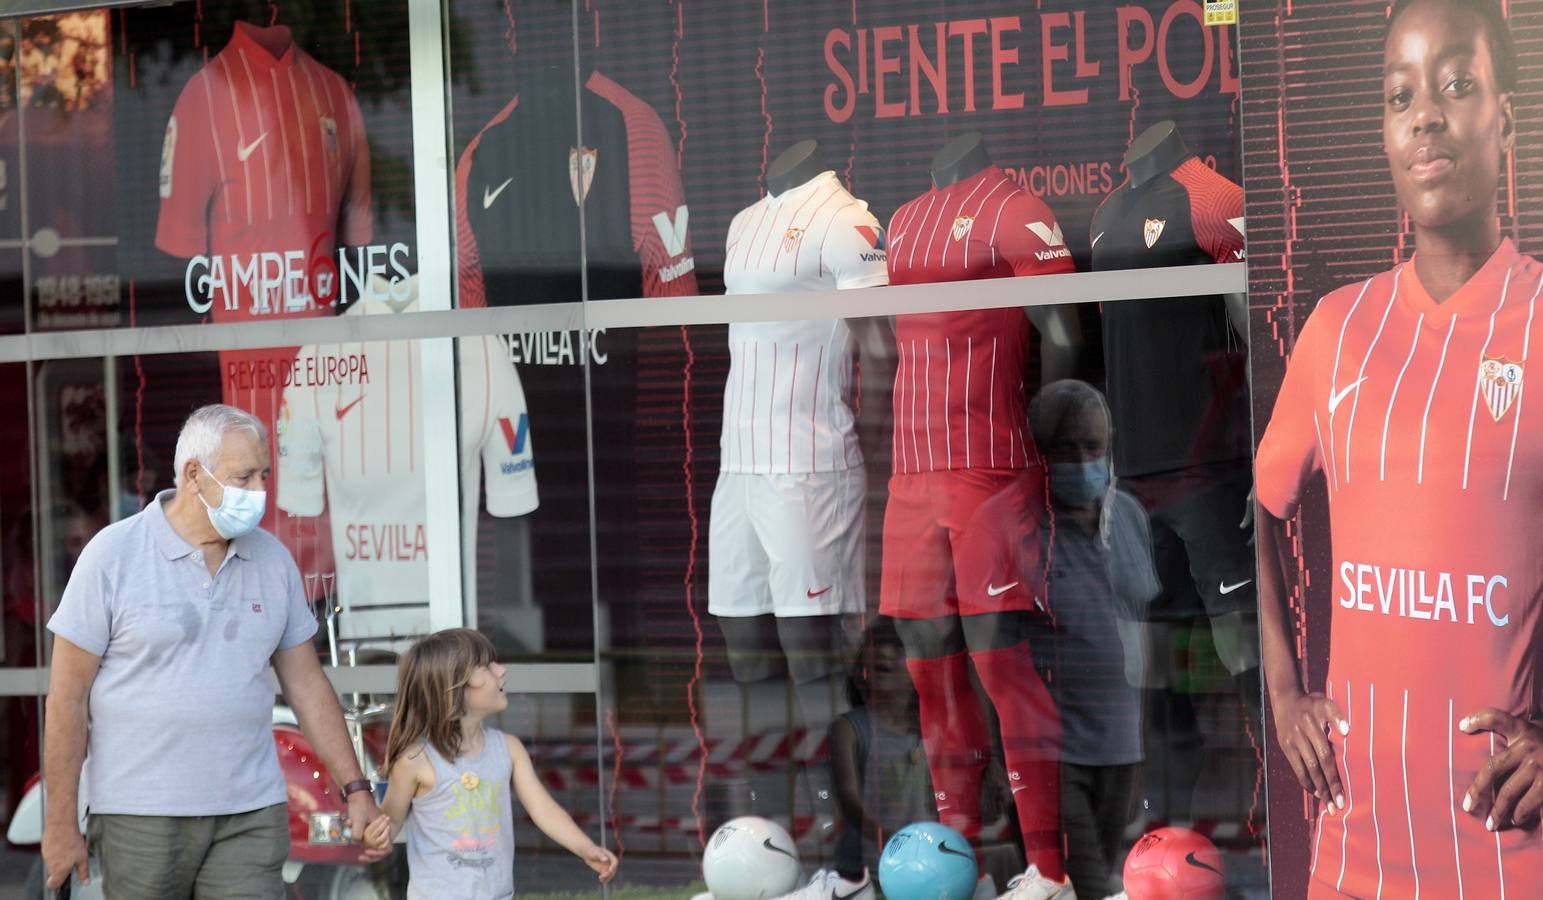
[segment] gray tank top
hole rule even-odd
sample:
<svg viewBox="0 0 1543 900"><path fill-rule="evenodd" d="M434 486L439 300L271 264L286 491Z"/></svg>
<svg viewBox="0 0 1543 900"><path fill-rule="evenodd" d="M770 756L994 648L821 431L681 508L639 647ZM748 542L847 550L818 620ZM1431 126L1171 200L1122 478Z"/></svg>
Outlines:
<svg viewBox="0 0 1543 900"><path fill-rule="evenodd" d="M514 840L512 806L512 766L503 734L493 728L483 728L484 747L475 757L463 756L450 763L429 744L423 746L435 774L435 786L426 794L414 799L404 827L410 873L407 900L435 900L452 897L461 900L506 900L513 896Z"/></svg>

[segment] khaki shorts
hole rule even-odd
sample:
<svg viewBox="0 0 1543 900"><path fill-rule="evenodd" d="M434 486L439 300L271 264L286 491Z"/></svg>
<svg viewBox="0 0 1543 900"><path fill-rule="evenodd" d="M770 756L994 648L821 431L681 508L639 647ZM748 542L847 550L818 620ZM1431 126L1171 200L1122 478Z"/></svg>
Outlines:
<svg viewBox="0 0 1543 900"><path fill-rule="evenodd" d="M87 828L90 847L101 860L105 900L278 900L285 895L281 871L289 852L288 807L282 803L243 814L189 817L118 815L90 815Z"/></svg>

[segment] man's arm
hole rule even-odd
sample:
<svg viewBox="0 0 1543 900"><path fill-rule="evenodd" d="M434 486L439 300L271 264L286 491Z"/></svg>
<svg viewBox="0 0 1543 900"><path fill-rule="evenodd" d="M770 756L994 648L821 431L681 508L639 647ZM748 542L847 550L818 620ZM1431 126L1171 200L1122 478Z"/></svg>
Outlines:
<svg viewBox="0 0 1543 900"><path fill-rule="evenodd" d="M308 641L277 652L271 659L285 699L296 714L302 730L337 783L341 785L363 778L336 696L320 665L313 647ZM356 841L362 840L367 826L381 814L371 791L359 791L348 796L348 810L351 828ZM360 856L361 862L370 863L384 857L390 851L368 850Z"/></svg>
<svg viewBox="0 0 1543 900"><path fill-rule="evenodd" d="M1041 362L1041 386L1058 380L1075 377L1077 369L1078 353L1083 340L1076 306L1071 303L1051 306L1035 306L1025 308L1025 312L1042 337L1040 346Z"/></svg>
<svg viewBox="0 0 1543 900"><path fill-rule="evenodd" d="M1336 703L1321 694L1305 692L1299 676L1288 623L1288 601L1295 578L1295 567L1289 555L1285 522L1260 505L1257 512L1259 550L1259 592L1262 660L1267 690L1270 696L1277 737L1286 758L1303 787L1312 791L1321 803L1344 808L1344 796L1333 748L1328 739L1329 730L1336 728L1343 737L1350 728Z"/></svg>
<svg viewBox="0 0 1543 900"><path fill-rule="evenodd" d="M42 849L48 889L56 889L67 879L72 868L83 883L88 879L87 849L79 828L77 813L79 782L87 747L89 697L100 663L99 657L56 635L53 644L50 681L46 704L44 762L46 796L45 825Z"/></svg>

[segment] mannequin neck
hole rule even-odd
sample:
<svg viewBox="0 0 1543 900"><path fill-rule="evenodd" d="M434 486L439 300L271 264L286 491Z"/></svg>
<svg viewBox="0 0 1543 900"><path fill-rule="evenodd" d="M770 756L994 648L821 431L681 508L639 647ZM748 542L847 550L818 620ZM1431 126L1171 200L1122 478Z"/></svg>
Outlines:
<svg viewBox="0 0 1543 900"><path fill-rule="evenodd" d="M805 140L794 144L782 152L768 167L766 177L766 189L771 195L776 196L805 184L826 170L819 153L819 144L813 140Z"/></svg>
<svg viewBox="0 0 1543 900"><path fill-rule="evenodd" d="M970 178L993 164L980 133L970 132L950 142L940 149L932 160L931 173L935 187L944 188Z"/></svg>
<svg viewBox="0 0 1543 900"><path fill-rule="evenodd" d="M1133 187L1141 185L1161 175L1171 171L1194 154L1186 144L1172 121L1163 121L1149 128L1134 140L1124 157L1123 162L1130 176L1130 182Z"/></svg>

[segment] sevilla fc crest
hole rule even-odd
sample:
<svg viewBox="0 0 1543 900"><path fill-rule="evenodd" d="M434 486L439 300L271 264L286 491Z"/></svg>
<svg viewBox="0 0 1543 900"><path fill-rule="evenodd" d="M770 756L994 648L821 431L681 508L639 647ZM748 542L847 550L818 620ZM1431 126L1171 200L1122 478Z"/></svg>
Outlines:
<svg viewBox="0 0 1543 900"><path fill-rule="evenodd" d="M1148 218L1144 220L1143 236L1145 245L1148 249L1152 248L1159 238L1163 231L1166 223L1165 219Z"/></svg>
<svg viewBox="0 0 1543 900"><path fill-rule="evenodd" d="M595 174L598 151L592 148L579 147L570 149L570 181L576 204L582 205L587 197Z"/></svg>
<svg viewBox="0 0 1543 900"><path fill-rule="evenodd" d="M1523 368L1520 364L1497 358L1484 358L1480 365L1479 378L1479 389L1494 420L1498 422L1505 416L1521 393L1523 385Z"/></svg>
<svg viewBox="0 0 1543 900"><path fill-rule="evenodd" d="M806 229L791 226L785 229L782 244L782 248L783 252L790 253L795 251Z"/></svg>
<svg viewBox="0 0 1543 900"><path fill-rule="evenodd" d="M970 233L974 220L974 216L969 216L959 215L954 221L951 230L952 236L955 241L963 240Z"/></svg>

